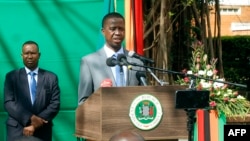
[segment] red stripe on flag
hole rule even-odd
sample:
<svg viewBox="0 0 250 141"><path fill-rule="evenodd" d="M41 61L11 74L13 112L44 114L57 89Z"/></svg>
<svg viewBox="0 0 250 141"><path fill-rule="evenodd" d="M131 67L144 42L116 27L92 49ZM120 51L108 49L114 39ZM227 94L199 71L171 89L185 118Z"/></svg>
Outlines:
<svg viewBox="0 0 250 141"><path fill-rule="evenodd" d="M143 28L143 17L142 0L134 0L134 11L135 19L134 17L135 33L135 40L136 40L135 44L136 52L141 55L145 54L144 53L143 48L144 48L143 33L144 33Z"/></svg>
<svg viewBox="0 0 250 141"><path fill-rule="evenodd" d="M198 136L198 141L204 141L204 133L205 135L204 128L205 130L204 123L204 110L199 110L198 108L197 113L197 122Z"/></svg>

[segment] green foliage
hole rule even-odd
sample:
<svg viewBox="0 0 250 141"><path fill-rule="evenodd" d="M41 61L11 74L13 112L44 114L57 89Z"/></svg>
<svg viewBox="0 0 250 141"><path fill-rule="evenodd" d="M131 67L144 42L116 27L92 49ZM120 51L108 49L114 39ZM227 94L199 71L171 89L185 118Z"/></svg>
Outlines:
<svg viewBox="0 0 250 141"><path fill-rule="evenodd" d="M199 42L193 42L192 47L193 48L191 60L192 63L190 65L187 69L182 71L182 72L188 74L183 78L178 77L177 83L181 85L190 85L191 81L191 77L192 75L197 78L196 79L194 87L199 91L200 90L205 90L210 91L210 97L209 102L211 110L212 109L216 109L219 113L223 113L225 116L229 117L236 116L240 116L244 117L245 115L249 113L250 108L250 104L248 100L243 96L239 94L237 90L229 88L228 84L222 82L226 82L224 78L219 78L217 74L218 72L216 68L217 58L212 58L209 62L207 54L204 51L204 47L202 43L198 41Z"/></svg>
<svg viewBox="0 0 250 141"><path fill-rule="evenodd" d="M250 36L234 36L230 37L222 37L222 51L223 53L222 60L223 58L224 75L227 80L227 81L244 84L249 80L250 76L250 70L249 72L250 66Z"/></svg>

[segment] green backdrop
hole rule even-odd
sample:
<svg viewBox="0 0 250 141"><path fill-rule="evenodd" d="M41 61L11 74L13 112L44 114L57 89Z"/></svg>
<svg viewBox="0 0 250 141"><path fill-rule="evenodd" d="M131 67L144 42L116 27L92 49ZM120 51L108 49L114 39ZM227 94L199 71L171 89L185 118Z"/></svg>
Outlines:
<svg viewBox="0 0 250 141"><path fill-rule="evenodd" d="M0 102L2 106L0 106L0 124L2 128L0 128L0 140L5 141L6 131L5 127L6 113L3 107L3 86L5 75L8 71L22 67L23 67L21 56L21 45L27 40L34 40L40 45L41 56L39 64L40 67L53 71L59 76L59 84L61 88L61 109L54 121L53 136L53 141L71 141L77 139L74 135L75 129L75 110L77 106L77 97L78 81L80 61L81 57L96 50L98 43L100 44L101 35L100 30L102 17L104 14L104 0L22 0L0 0L0 90ZM116 0L117 12L124 14L124 0Z"/></svg>

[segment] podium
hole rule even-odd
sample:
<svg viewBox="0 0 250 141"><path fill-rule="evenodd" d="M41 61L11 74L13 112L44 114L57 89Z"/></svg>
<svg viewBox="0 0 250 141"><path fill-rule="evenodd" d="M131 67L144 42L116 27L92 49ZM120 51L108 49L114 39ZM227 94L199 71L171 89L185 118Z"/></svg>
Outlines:
<svg viewBox="0 0 250 141"><path fill-rule="evenodd" d="M116 132L120 130L131 130L137 132L143 136L147 140L169 140L188 139L187 123L187 119L186 112L180 109L175 109L175 92L178 90L183 90L188 87L171 85L169 86L143 86L121 87L106 87L100 88L89 97L83 104L78 106L76 110L76 115L75 136L78 138L83 138L87 140L108 141L111 136ZM143 94L147 94L152 95L158 99L161 105L162 109L162 116L161 120L157 126L152 129L148 130L142 130L136 127L132 122L129 115L130 109L131 104L135 98Z"/></svg>

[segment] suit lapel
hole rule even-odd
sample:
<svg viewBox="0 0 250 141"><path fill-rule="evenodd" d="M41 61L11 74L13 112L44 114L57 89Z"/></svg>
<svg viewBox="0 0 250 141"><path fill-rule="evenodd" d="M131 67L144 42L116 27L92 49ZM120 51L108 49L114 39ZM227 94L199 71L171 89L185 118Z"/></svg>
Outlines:
<svg viewBox="0 0 250 141"><path fill-rule="evenodd" d="M28 99L26 100L30 102L31 105L31 100L29 86L28 77L26 72L24 68L22 68L21 70L20 68L19 75L19 81L18 81L21 86L20 89L23 89L20 91L23 91L23 96L24 94L25 99Z"/></svg>
<svg viewBox="0 0 250 141"><path fill-rule="evenodd" d="M113 83L115 84L115 79L111 69L111 67L107 66L106 62L107 58L106 52L105 51L103 47L101 50L100 48L99 55L101 60L99 60L105 63L102 64L102 68L101 69L109 70L107 72L107 78L111 78Z"/></svg>
<svg viewBox="0 0 250 141"><path fill-rule="evenodd" d="M40 69L38 71L38 77L37 88L36 97L35 104L36 102L39 98L37 98L41 96L39 95L42 93L40 93L42 89L42 88L44 85L44 76L45 78L44 74L44 70Z"/></svg>

